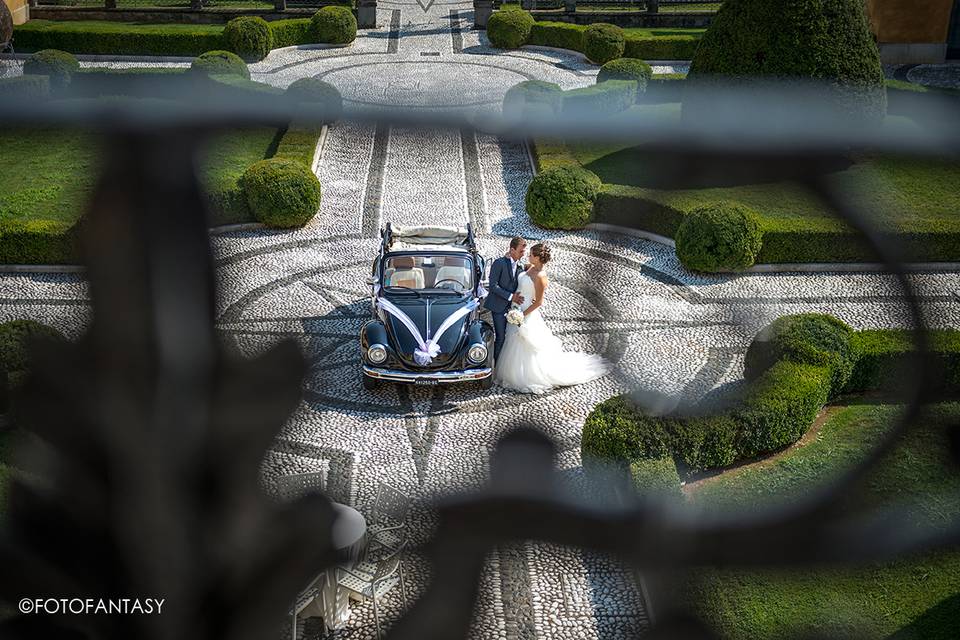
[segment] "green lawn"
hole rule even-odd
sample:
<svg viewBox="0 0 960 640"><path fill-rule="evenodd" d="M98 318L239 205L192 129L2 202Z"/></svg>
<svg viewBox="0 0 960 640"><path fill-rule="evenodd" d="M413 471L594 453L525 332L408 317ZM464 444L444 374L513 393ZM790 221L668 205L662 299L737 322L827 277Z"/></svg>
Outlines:
<svg viewBox="0 0 960 640"><path fill-rule="evenodd" d="M854 630L865 634L859 637L936 640L954 640L960 615L960 550L850 570L823 569L788 573L709 570L699 572L681 591L687 604L726 638L758 640L779 638L802 633L819 633L829 637L849 637ZM822 428L812 443L790 450L766 464L729 471L701 487L689 500L700 509L751 510L802 493L861 460L897 417L898 407L855 404L842 408ZM848 497L850 509L872 510L897 500L909 504L916 526L939 527L960 516L960 476L950 458L944 426L960 421L960 404L938 405L911 431L861 486L851 488Z"/></svg>
<svg viewBox="0 0 960 640"><path fill-rule="evenodd" d="M0 167L0 218L47 219L70 223L76 220L85 212L89 197L97 179L99 148L98 140L95 135L77 131L45 130L17 130L0 132L0 146L4 155L4 162ZM202 165L204 183L215 205L213 224L246 221L251 219L237 187L237 181L249 165L270 155L275 142L276 130L269 127L227 132L212 141Z"/></svg>
<svg viewBox="0 0 960 640"><path fill-rule="evenodd" d="M623 185L619 192L685 212L718 200L731 200L741 202L757 210L764 230L793 231L835 230L843 227L842 223L825 211L823 204L792 182L774 182L762 183L740 181L724 167L717 167L714 173L690 184L691 188L672 190L660 189L662 176L672 169L663 159L642 152L642 146L630 145L567 144L568 155L557 159L557 163L573 160L597 174L605 184ZM885 228L907 231L958 231L960 225L960 165L891 157L862 156L853 156L833 167L823 167L823 171L846 192L854 195L861 208L872 215L875 222ZM638 105L615 117L625 120L633 118L653 118L656 122L675 123L680 117L680 103ZM891 116L889 122L896 125L910 124L903 117Z"/></svg>

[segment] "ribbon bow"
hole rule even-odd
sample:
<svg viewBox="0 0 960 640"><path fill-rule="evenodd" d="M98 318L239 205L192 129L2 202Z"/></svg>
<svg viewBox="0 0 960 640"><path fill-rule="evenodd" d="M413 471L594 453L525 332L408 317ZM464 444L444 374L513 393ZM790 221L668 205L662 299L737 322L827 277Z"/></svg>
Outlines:
<svg viewBox="0 0 960 640"><path fill-rule="evenodd" d="M397 318L405 327L418 344L418 348L414 349L414 361L421 366L429 365L435 357L442 352L438 343L442 335L461 318L475 310L479 305L479 300L472 300L465 306L459 309L444 320L432 338L426 339L421 335L415 323L404 311L388 300L384 299L378 299L379 308ZM427 329L429 336L429 327Z"/></svg>

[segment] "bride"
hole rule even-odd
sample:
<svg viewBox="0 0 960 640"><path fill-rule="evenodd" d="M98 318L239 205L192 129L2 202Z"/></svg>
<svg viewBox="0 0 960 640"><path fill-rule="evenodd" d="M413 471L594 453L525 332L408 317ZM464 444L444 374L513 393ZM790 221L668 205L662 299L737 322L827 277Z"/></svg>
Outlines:
<svg viewBox="0 0 960 640"><path fill-rule="evenodd" d="M543 319L541 308L548 283L544 268L551 258L551 248L542 242L533 246L530 251L530 267L518 277L517 292L524 298L520 308L523 313L523 323L519 326L508 324L505 342L495 368L495 381L502 386L526 393L543 393L555 387L581 384L602 376L609 372L610 366L601 356L577 352L566 352L559 338L554 335Z"/></svg>

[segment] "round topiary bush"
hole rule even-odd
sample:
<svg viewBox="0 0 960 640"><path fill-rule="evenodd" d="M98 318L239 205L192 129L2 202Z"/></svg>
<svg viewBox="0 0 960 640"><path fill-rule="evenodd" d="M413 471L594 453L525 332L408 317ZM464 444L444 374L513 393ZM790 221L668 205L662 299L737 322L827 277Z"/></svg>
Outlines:
<svg viewBox="0 0 960 640"><path fill-rule="evenodd" d="M602 65L612 60L622 57L625 49L625 35L622 29L614 25L605 23L596 23L588 26L583 35L584 52L588 59L597 64Z"/></svg>
<svg viewBox="0 0 960 640"><path fill-rule="evenodd" d="M594 201L602 186L601 179L588 170L578 167L561 167L540 172L532 181L526 195L526 209L531 221L544 228L557 229L582 229L592 218Z"/></svg>
<svg viewBox="0 0 960 640"><path fill-rule="evenodd" d="M228 51L217 50L206 52L195 58L191 64L191 72L205 76L216 75L234 75L249 79L250 75L246 63L237 55Z"/></svg>
<svg viewBox="0 0 960 640"><path fill-rule="evenodd" d="M745 357L745 377L749 380L754 380L780 360L785 358L799 363L827 366L831 369L831 388L834 395L840 392L849 380L856 362L856 352L852 345L853 329L841 320L829 315L808 313L780 317L761 330L752 342Z"/></svg>
<svg viewBox="0 0 960 640"><path fill-rule="evenodd" d="M341 6L328 6L322 8L315 13L311 19L311 29L315 42L329 44L347 44L353 42L356 38L358 24L350 8Z"/></svg>
<svg viewBox="0 0 960 640"><path fill-rule="evenodd" d="M653 74L652 67L643 60L636 58L618 58L609 61L602 65L597 77L597 83L613 80L635 81L637 85L637 96L644 93Z"/></svg>
<svg viewBox="0 0 960 640"><path fill-rule="evenodd" d="M27 75L33 75L48 76L50 80L51 89L58 90L69 86L73 74L78 71L80 67L76 57L67 52L53 49L47 49L36 52L24 62L23 72Z"/></svg>
<svg viewBox="0 0 960 640"><path fill-rule="evenodd" d="M742 269L753 265L762 245L762 233L754 211L740 204L727 202L718 202L690 212L679 226L675 238L677 255L682 264L691 271L714 272L731 269Z"/></svg>
<svg viewBox="0 0 960 640"><path fill-rule="evenodd" d="M487 36L491 45L496 48L505 49L517 49L524 45L528 40L535 21L530 13L517 9L502 9L495 12L490 16L487 26Z"/></svg>
<svg viewBox="0 0 960 640"><path fill-rule="evenodd" d="M306 77L294 81L286 90L287 95L300 102L322 105L324 112L329 114L327 121L332 122L338 119L342 111L342 97L338 89L331 84L313 77Z"/></svg>
<svg viewBox="0 0 960 640"><path fill-rule="evenodd" d="M267 22L262 18L255 16L241 16L230 20L226 25L223 35L229 49L245 60L261 60L268 55L273 45L273 34Z"/></svg>
<svg viewBox="0 0 960 640"><path fill-rule="evenodd" d="M804 104L821 108L832 107L855 122L878 122L885 116L886 96L878 49L870 30L863 0L796 0L778 3L767 0L726 0L696 48L687 79L710 87L716 83L744 85L756 83L759 78L822 80L821 98L809 97ZM709 117L715 106L710 96L699 98L692 96L684 100L684 117Z"/></svg>
<svg viewBox="0 0 960 640"><path fill-rule="evenodd" d="M532 116L541 114L552 115L559 110L563 97L563 91L557 84L536 80L527 80L512 86L506 93L503 100L503 114L508 117Z"/></svg>
<svg viewBox="0 0 960 640"><path fill-rule="evenodd" d="M257 162L248 168L241 179L241 184L249 207L255 218L269 227L280 228L301 227L314 217L319 208L321 197L321 185L315 174L301 162L279 158L272 158Z"/></svg>

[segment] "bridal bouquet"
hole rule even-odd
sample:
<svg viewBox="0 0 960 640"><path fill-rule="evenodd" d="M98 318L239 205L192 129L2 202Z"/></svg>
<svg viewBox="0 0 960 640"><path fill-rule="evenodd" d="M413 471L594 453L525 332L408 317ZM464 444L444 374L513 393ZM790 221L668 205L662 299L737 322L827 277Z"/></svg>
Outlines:
<svg viewBox="0 0 960 640"><path fill-rule="evenodd" d="M518 327L522 325L524 320L524 316L522 312L518 306L514 306L507 312L506 317L507 322L514 325L518 326Z"/></svg>

